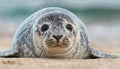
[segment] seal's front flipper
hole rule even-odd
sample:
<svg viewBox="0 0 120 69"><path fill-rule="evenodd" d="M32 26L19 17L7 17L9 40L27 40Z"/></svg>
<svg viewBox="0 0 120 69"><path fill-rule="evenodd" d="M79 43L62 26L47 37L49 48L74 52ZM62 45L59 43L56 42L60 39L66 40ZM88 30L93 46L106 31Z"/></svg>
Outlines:
<svg viewBox="0 0 120 69"><path fill-rule="evenodd" d="M98 50L91 48L91 52L89 57L92 58L120 58L120 55L108 54Z"/></svg>
<svg viewBox="0 0 120 69"><path fill-rule="evenodd" d="M18 57L18 51L16 49L12 48L9 49L4 51L0 51L0 57Z"/></svg>

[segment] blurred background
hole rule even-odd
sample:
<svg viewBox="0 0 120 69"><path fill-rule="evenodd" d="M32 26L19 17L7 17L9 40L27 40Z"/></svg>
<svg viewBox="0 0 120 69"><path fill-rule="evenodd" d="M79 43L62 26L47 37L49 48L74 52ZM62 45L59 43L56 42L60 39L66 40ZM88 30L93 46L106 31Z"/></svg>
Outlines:
<svg viewBox="0 0 120 69"><path fill-rule="evenodd" d="M10 47L10 46L12 39L13 35L17 28L23 21L23 20L36 11L46 7L61 7L67 9L75 14L84 22L88 29L92 43L95 48L103 50L108 52L115 53L115 52L120 53L120 49L119 51L120 45L120 9L120 0L0 0L0 50L6 49L6 48Z"/></svg>

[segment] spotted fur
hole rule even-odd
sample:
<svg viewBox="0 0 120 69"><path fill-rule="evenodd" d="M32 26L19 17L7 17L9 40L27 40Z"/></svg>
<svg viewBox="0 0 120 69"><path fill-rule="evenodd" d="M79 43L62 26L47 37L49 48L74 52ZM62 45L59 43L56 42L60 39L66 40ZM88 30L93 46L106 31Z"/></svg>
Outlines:
<svg viewBox="0 0 120 69"><path fill-rule="evenodd" d="M48 7L50 8L45 8L34 13L25 20L19 27L16 32L14 36L13 41L11 45L12 47L9 49L5 51L0 51L0 57L31 57L48 58L113 58L120 57L119 55L116 55L106 54L100 51L93 49L91 46L90 38L89 37L86 26L85 26L79 18L75 15L67 10L61 8L55 7Z"/></svg>

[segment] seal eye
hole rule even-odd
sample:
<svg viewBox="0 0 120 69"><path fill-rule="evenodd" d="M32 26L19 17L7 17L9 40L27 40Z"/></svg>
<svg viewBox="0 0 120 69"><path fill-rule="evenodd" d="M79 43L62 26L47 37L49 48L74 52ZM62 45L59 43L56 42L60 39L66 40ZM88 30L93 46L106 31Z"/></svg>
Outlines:
<svg viewBox="0 0 120 69"><path fill-rule="evenodd" d="M49 26L46 24L45 24L41 27L41 31L43 31L43 32L48 30Z"/></svg>
<svg viewBox="0 0 120 69"><path fill-rule="evenodd" d="M73 28L71 24L67 24L66 27L68 30L72 31Z"/></svg>

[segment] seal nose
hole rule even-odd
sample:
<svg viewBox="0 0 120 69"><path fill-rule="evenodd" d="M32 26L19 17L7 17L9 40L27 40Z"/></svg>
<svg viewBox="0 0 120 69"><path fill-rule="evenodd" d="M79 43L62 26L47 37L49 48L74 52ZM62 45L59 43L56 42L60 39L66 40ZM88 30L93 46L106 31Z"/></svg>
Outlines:
<svg viewBox="0 0 120 69"><path fill-rule="evenodd" d="M54 38L58 41L59 41L59 39L63 37L63 35L53 35Z"/></svg>

